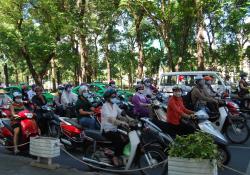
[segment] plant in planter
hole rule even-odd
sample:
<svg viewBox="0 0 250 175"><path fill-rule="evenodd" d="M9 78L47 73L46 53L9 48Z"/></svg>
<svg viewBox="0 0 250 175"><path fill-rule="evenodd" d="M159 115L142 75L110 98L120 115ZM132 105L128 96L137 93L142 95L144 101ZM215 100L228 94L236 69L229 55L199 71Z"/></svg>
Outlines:
<svg viewBox="0 0 250 175"><path fill-rule="evenodd" d="M177 136L174 142L170 146L169 152L168 169L168 175L173 175L177 174L179 175L183 174L188 175L196 175L201 174L206 175L217 175L217 168L216 159L218 155L217 151L217 147L214 143L213 139L208 135L201 132L197 132L184 137Z"/></svg>

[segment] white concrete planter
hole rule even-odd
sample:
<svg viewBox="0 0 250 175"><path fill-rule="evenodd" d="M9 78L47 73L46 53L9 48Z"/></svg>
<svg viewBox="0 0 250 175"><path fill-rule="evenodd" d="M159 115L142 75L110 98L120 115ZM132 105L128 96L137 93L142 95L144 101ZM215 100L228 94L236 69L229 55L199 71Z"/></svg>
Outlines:
<svg viewBox="0 0 250 175"><path fill-rule="evenodd" d="M216 160L211 161L206 159L192 159L173 157L169 157L168 160L168 175L218 175Z"/></svg>
<svg viewBox="0 0 250 175"><path fill-rule="evenodd" d="M51 158L55 157L60 156L60 143L59 139L52 138L48 137L35 137L30 139L30 154L38 157L47 158Z"/></svg>

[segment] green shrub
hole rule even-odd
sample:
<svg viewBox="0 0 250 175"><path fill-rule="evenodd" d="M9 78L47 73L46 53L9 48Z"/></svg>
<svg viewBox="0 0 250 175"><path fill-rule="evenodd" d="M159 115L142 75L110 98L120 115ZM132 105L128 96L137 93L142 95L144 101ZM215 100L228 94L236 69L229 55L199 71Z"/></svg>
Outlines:
<svg viewBox="0 0 250 175"><path fill-rule="evenodd" d="M192 158L207 159L216 159L218 154L217 151L217 147L214 143L213 138L209 135L205 133L199 132L197 132L184 137L178 136L177 136L174 142L170 145L169 156L174 157Z"/></svg>

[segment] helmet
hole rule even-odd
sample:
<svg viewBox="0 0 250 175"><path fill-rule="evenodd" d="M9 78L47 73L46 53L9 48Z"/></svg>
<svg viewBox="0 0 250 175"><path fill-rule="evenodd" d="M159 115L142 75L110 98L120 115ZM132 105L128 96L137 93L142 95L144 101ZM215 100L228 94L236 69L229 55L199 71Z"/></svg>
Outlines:
<svg viewBox="0 0 250 175"><path fill-rule="evenodd" d="M179 90L177 89L182 90L182 87L181 86L177 84L178 85L173 86L172 90L174 91L175 90Z"/></svg>
<svg viewBox="0 0 250 175"><path fill-rule="evenodd" d="M18 97L22 97L22 94L18 92L14 92L13 95L13 97L16 97L14 98Z"/></svg>
<svg viewBox="0 0 250 175"><path fill-rule="evenodd" d="M27 85L22 85L21 89L22 87L22 90L27 90Z"/></svg>
<svg viewBox="0 0 250 175"><path fill-rule="evenodd" d="M114 84L115 84L115 81L114 80L110 80L109 85Z"/></svg>
<svg viewBox="0 0 250 175"><path fill-rule="evenodd" d="M65 90L69 89L67 88L72 88L72 85L70 84L66 84L65 86Z"/></svg>
<svg viewBox="0 0 250 175"><path fill-rule="evenodd" d="M241 79L243 77L246 77L248 74L245 72L241 72L240 75Z"/></svg>
<svg viewBox="0 0 250 175"><path fill-rule="evenodd" d="M6 94L7 93L4 89L0 89L0 94Z"/></svg>
<svg viewBox="0 0 250 175"><path fill-rule="evenodd" d="M43 90L42 87L38 86L35 87L35 92L42 91Z"/></svg>
<svg viewBox="0 0 250 175"><path fill-rule="evenodd" d="M137 84L135 88L136 92L137 91L141 89L145 87L141 84Z"/></svg>
<svg viewBox="0 0 250 175"><path fill-rule="evenodd" d="M194 78L196 81L203 80L203 77L200 75L195 76Z"/></svg>
<svg viewBox="0 0 250 175"><path fill-rule="evenodd" d="M78 90L78 94L81 95L82 95L84 91L88 91L88 87L84 85L82 87L81 85L79 89Z"/></svg>
<svg viewBox="0 0 250 175"><path fill-rule="evenodd" d="M64 86L63 85L59 85L58 88L58 90L62 90L60 91L64 90Z"/></svg>
<svg viewBox="0 0 250 175"><path fill-rule="evenodd" d="M103 95L103 98L106 100L108 100L111 96L115 94L116 95L117 94L116 90L112 89L109 89L105 91Z"/></svg>
<svg viewBox="0 0 250 175"><path fill-rule="evenodd" d="M205 76L204 79L206 81L211 81L213 78L209 76Z"/></svg>
<svg viewBox="0 0 250 175"><path fill-rule="evenodd" d="M184 80L184 76L183 75L179 75L178 78L179 82L180 81Z"/></svg>

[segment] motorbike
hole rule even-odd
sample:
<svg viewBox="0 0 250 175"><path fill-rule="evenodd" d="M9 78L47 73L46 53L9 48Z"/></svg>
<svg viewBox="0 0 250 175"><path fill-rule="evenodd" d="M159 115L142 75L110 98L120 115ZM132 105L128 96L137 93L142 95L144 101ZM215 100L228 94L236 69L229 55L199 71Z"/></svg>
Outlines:
<svg viewBox="0 0 250 175"><path fill-rule="evenodd" d="M126 138L128 138L128 144L124 147L123 152L122 158L123 166L119 167L114 166L112 162L112 158L114 154L112 142L108 140L104 137L100 131L86 130L84 135L85 139L85 154L82 160L94 166L100 167L104 167L108 169L131 170L129 169L140 168L157 165L159 163L164 161L167 157L165 153L159 149L159 147L144 142L142 138L142 125L140 121L136 126L132 127L128 130L121 128L117 131ZM165 165L160 165L155 168L151 169L146 169L142 170L142 174L152 174L153 172L157 174L161 174L163 169L164 169Z"/></svg>
<svg viewBox="0 0 250 175"><path fill-rule="evenodd" d="M247 141L249 137L249 129L246 122L245 118L241 116L238 110L237 109L237 105L234 103L230 101L225 101L225 103L219 107L219 117L213 121L213 122L218 129L227 136L228 139L233 143L239 143L237 144L243 143Z"/></svg>
<svg viewBox="0 0 250 175"><path fill-rule="evenodd" d="M20 119L21 130L19 138L19 145L22 145L23 146L19 146L19 150L22 151L28 150L29 146L29 145L24 143L29 143L31 137L35 137L39 135L39 132L37 123L36 123L34 115L28 110L24 110L17 113L19 121ZM8 147L7 149L11 150L14 149L9 147L13 146L13 130L11 126L11 120L8 118L0 118L0 142L4 145ZM26 144L24 145L21 144Z"/></svg>

